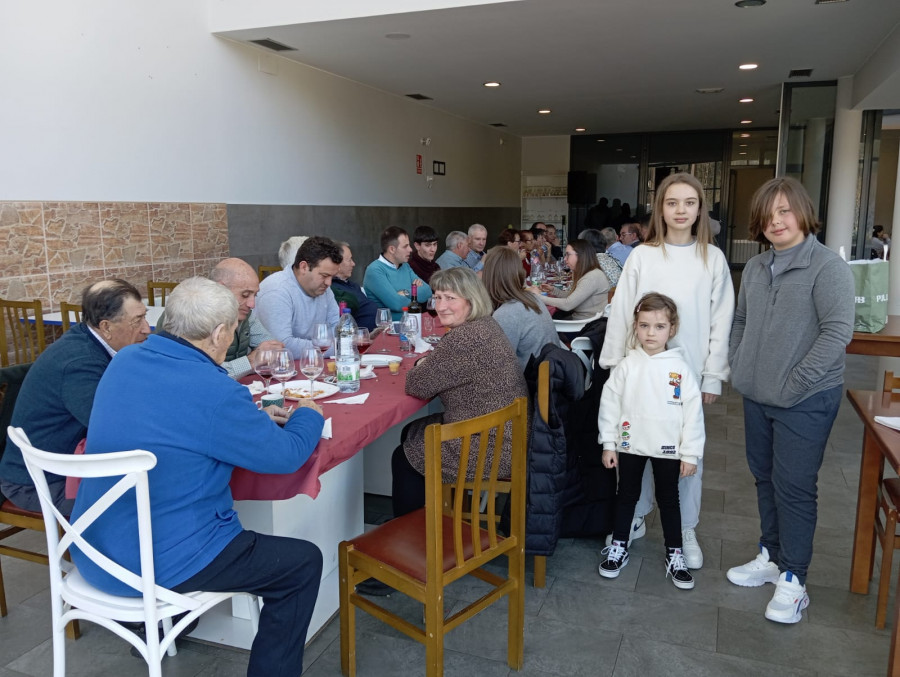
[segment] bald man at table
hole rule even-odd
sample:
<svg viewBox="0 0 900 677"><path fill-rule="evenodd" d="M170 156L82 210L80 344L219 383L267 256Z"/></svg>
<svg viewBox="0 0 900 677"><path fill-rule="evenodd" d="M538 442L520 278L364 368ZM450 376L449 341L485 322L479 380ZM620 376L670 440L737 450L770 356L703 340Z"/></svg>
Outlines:
<svg viewBox="0 0 900 677"><path fill-rule="evenodd" d="M293 415L274 406L259 412L246 387L232 380L221 366L238 322L238 303L228 289L205 278L194 277L181 282L167 299L167 331L150 336L145 343L126 351L110 364L96 391L85 455L129 449L146 449L156 455L157 463L148 473L156 582L177 592L202 591L246 592L261 596L264 602L250 656L248 676L297 675L301 674L304 644L318 592L323 556L314 544L295 538L270 536L243 529L235 511L229 483L235 467L262 473L284 474L296 472L313 453L325 424L320 407L311 401L300 401ZM134 572L140 568L135 502L116 501L85 533L99 551ZM137 597L141 593L115 578L76 550L72 556L83 578L107 593ZM81 482L71 519L79 519L119 478L87 478ZM123 426L123 403L141 416L130 416ZM275 409L284 422L282 428L269 418Z"/></svg>

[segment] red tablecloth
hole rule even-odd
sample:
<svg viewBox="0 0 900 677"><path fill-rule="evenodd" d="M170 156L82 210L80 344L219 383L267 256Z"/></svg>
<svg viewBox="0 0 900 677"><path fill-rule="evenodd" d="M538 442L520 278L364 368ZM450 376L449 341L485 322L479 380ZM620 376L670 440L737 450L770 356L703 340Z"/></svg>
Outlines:
<svg viewBox="0 0 900 677"><path fill-rule="evenodd" d="M302 493L315 498L320 490L319 476L351 457L394 425L409 417L425 406L427 402L404 394L406 373L418 357L403 359L399 375L391 375L387 367L374 369L378 378L361 380L360 393L370 393L368 400L362 405L328 404L328 400L350 396L343 393L318 401L323 407L325 418L332 418L332 440L321 439L311 458L296 472L291 474L261 474L238 468L234 470L230 484L234 500L271 500L286 499ZM376 354L383 346L395 355L401 356L398 337L382 334L375 339L368 354ZM260 379L254 375L240 380L245 383Z"/></svg>

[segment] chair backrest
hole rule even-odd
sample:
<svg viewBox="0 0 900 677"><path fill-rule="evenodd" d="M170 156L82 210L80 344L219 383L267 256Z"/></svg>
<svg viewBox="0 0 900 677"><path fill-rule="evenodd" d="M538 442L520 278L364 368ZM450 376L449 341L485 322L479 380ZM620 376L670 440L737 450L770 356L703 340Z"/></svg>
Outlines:
<svg viewBox="0 0 900 677"><path fill-rule="evenodd" d="M591 385L591 376L593 372L593 345L588 337L584 336L580 336L573 339L570 344L570 350L576 355L585 367L585 391L589 390Z"/></svg>
<svg viewBox="0 0 900 677"><path fill-rule="evenodd" d="M175 288L178 284L177 282L159 281L151 281L153 280L147 282L148 297L148 304L152 306L156 306L156 296L158 291L159 297L159 306L165 306L166 302L167 293Z"/></svg>
<svg viewBox="0 0 900 677"><path fill-rule="evenodd" d="M270 266L258 265L258 276L260 281L261 281L270 274L279 272L283 269L279 266Z"/></svg>
<svg viewBox="0 0 900 677"><path fill-rule="evenodd" d="M885 371L883 383L883 392L889 393L900 389L900 377L894 377L894 373L891 371Z"/></svg>
<svg viewBox="0 0 900 677"><path fill-rule="evenodd" d="M64 332L69 330L72 324L71 319L72 315L74 315L74 320L76 324L81 322L82 305L65 302L61 302L60 307L62 327Z"/></svg>
<svg viewBox="0 0 900 677"><path fill-rule="evenodd" d="M486 415L450 424L431 424L425 430L425 452L427 571L431 580L453 580L480 566L498 553L492 552L503 541L504 546L524 547L526 451L527 441L527 398L521 397L505 408ZM458 439L461 443L457 476L454 483L444 486L442 482L442 447L444 442ZM497 534L499 516L496 497L501 493L509 493L510 509L510 533L506 540ZM455 565L445 573L441 554L444 550L444 516L450 517ZM511 475L508 479L499 477L502 445L505 439L511 440ZM474 479L466 480L467 470L475 454ZM487 500L478 500L485 492ZM484 506L484 513L479 507L479 503Z"/></svg>
<svg viewBox="0 0 900 677"><path fill-rule="evenodd" d="M32 363L45 348L45 341L42 305L39 299L31 301L11 301L0 298L0 366L4 367L10 365L10 343L14 360L11 364Z"/></svg>
<svg viewBox="0 0 900 677"><path fill-rule="evenodd" d="M51 593L55 596L61 588L63 575L72 565L63 558L67 551L73 545L106 572L142 594L147 618L156 618L157 601L178 605L186 609L194 609L200 607L200 602L155 584L148 478L146 472L156 466L156 456L149 451L137 450L98 454L79 455L55 453L39 450L32 446L22 429L8 426L9 438L21 449L28 472L33 481L40 501L45 524L51 577ZM121 500L136 500L141 574L136 574L126 569L97 550L84 536L84 532L112 505L133 488L135 493ZM44 472L65 476L84 478L119 477L121 478L72 524L54 506Z"/></svg>
<svg viewBox="0 0 900 677"><path fill-rule="evenodd" d="M5 449L6 437L5 431L11 421L15 403L26 375L32 364L27 363L0 368L0 432L0 459Z"/></svg>

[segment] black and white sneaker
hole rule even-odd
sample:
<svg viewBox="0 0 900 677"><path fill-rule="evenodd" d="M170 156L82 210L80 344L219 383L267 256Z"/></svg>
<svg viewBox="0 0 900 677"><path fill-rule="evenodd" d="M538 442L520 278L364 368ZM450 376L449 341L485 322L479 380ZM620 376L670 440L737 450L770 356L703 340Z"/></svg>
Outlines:
<svg viewBox="0 0 900 677"><path fill-rule="evenodd" d="M681 548L667 548L666 567L666 577L671 576L672 581L675 586L680 589L692 589L694 586L694 579L688 568Z"/></svg>
<svg viewBox="0 0 900 677"><path fill-rule="evenodd" d="M624 541L613 540L610 546L606 547L601 551L601 555L605 555L606 559L599 565L599 572L601 576L608 578L617 578L621 569L628 563L629 557L626 544Z"/></svg>

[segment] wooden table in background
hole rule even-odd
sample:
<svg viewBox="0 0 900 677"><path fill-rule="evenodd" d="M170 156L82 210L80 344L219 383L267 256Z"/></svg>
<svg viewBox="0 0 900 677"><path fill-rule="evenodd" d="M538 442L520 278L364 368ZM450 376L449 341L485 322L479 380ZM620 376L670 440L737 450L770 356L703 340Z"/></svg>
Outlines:
<svg viewBox="0 0 900 677"><path fill-rule="evenodd" d="M900 315L889 315L887 324L881 331L874 333L854 332L852 339L845 350L849 354L891 357L900 357Z"/></svg>

